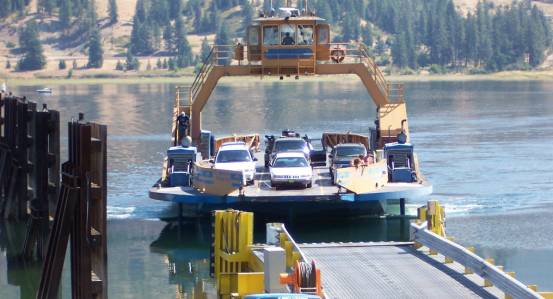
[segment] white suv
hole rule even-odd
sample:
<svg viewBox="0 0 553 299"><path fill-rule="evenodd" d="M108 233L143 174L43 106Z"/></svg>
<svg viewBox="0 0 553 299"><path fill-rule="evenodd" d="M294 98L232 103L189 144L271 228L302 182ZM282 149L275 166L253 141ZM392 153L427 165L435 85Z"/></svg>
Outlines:
<svg viewBox="0 0 553 299"><path fill-rule="evenodd" d="M215 163L214 168L219 169L241 171L243 175L244 184L253 184L256 171L256 160L243 142L231 142L227 143L224 143L219 149L214 162Z"/></svg>

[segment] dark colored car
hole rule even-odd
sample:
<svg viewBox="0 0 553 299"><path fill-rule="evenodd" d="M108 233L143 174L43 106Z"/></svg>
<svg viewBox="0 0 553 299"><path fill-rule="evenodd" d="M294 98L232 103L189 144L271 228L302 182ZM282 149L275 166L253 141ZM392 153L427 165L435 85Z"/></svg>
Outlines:
<svg viewBox="0 0 553 299"><path fill-rule="evenodd" d="M286 152L303 152L308 160L309 159L311 150L308 144L304 139L297 137L281 137L277 139L273 136L266 136L267 141L266 145L265 156L265 167L269 167L272 161L275 157L277 153Z"/></svg>
<svg viewBox="0 0 553 299"><path fill-rule="evenodd" d="M346 143L342 144L339 144L334 147L331 152L329 158L330 159L329 164L330 164L329 169L331 177L333 183L335 183L336 171L338 168L349 167L351 164L352 160L362 155L363 157L367 155L367 151L364 145L360 144L352 143Z"/></svg>

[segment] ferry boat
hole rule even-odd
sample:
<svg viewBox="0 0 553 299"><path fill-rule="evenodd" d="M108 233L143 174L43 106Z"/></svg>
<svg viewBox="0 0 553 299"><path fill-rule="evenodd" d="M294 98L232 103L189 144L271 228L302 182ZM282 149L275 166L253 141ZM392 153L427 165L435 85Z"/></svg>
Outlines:
<svg viewBox="0 0 553 299"><path fill-rule="evenodd" d="M163 167L161 178L148 190L151 199L178 203L182 214L189 216L205 215L216 209L232 208L266 215L290 217L307 215L328 216L381 215L389 213L390 207L400 205L400 213L404 213L406 200L423 199L432 193L432 186L421 173L416 153L410 139L403 85L388 82L364 45L331 43L329 24L308 9L300 11L287 1L287 7L261 14L248 28L245 42L232 45L213 45L210 53L189 89L177 88L172 119L172 138ZM268 76L287 77L357 74L377 108L375 127L366 132L326 132L319 136L301 136L301 128L296 128L298 132L286 130L275 136L261 136L257 134L217 137L216 133L202 128L201 113L221 77L228 76ZM284 139L294 139L305 144L295 149L305 155L280 154L274 145ZM349 144L363 147L359 157L351 156L347 163L337 163L338 148ZM219 167L219 163L228 162L229 152L224 158L218 157L220 149L234 146L236 163L234 167ZM295 168L278 176L275 170L277 161L281 166L302 167L306 170L300 175ZM286 184L302 183L300 187L275 186L277 179ZM244 148L251 153L250 157L239 150ZM304 166L310 163L311 171Z"/></svg>

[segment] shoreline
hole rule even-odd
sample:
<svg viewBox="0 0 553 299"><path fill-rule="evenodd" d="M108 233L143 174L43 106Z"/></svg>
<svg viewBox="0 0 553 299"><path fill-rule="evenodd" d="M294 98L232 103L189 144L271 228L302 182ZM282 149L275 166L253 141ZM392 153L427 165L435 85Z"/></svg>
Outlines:
<svg viewBox="0 0 553 299"><path fill-rule="evenodd" d="M195 76L189 72L164 73L152 74L139 72L131 74L106 73L99 76L76 76L71 78L61 77L29 77L11 76L0 73L0 82L6 81L8 86L48 85L100 84L111 84L164 83L174 83L189 84L193 82ZM553 81L553 70L546 71L513 71L485 74L472 75L468 74L434 74L396 75L396 74L385 76L389 81L402 82L449 82L464 81L468 82L473 81ZM322 77L320 76L306 76L300 77L300 81L314 82L319 81L341 81L345 77L353 78L352 74ZM223 82L234 82L244 79L239 77L222 78ZM279 81L277 76L269 78L265 77L262 81L269 82L274 82ZM292 78L285 78L283 82L297 82Z"/></svg>

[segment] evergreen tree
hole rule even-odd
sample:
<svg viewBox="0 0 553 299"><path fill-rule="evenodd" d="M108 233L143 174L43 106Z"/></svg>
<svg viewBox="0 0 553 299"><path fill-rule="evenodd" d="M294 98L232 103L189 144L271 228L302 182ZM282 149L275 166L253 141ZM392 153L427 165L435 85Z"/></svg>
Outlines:
<svg viewBox="0 0 553 299"><path fill-rule="evenodd" d="M101 68L103 64L103 51L101 41L101 37L98 30L94 30L91 37L89 44L88 55L88 62L87 67L90 68Z"/></svg>
<svg viewBox="0 0 553 299"><path fill-rule="evenodd" d="M529 53L529 64L533 67L535 67L542 63L544 59L544 54L546 47L546 39L543 24L540 19L540 12L536 6L533 6L531 13L531 19L528 28L528 35L529 45L528 49Z"/></svg>
<svg viewBox="0 0 553 299"><path fill-rule="evenodd" d="M61 28L64 29L70 28L69 27L71 23L72 11L72 4L71 0L61 0L61 5L59 11L59 23Z"/></svg>
<svg viewBox="0 0 553 299"><path fill-rule="evenodd" d="M108 5L108 13L111 25L112 24L114 24L118 22L118 15L117 0L109 0Z"/></svg>
<svg viewBox="0 0 553 299"><path fill-rule="evenodd" d="M127 51L126 62L126 70L139 70L139 68L140 64L138 59L133 55L131 51Z"/></svg>
<svg viewBox="0 0 553 299"><path fill-rule="evenodd" d="M176 19L175 28L176 42L175 42L177 50L176 62L176 66L180 68L185 67L192 65L192 51L187 39L187 33L184 27L184 23L181 16Z"/></svg>
<svg viewBox="0 0 553 299"><path fill-rule="evenodd" d="M122 61L117 60L117 62L115 70L123 71L125 68L123 64L123 63L120 62Z"/></svg>
<svg viewBox="0 0 553 299"><path fill-rule="evenodd" d="M162 63L160 58L158 58L156 64L156 68L158 69L162 69Z"/></svg>
<svg viewBox="0 0 553 299"><path fill-rule="evenodd" d="M334 21L332 11L327 0L317 0L316 3L316 9L317 15L324 19L326 19L329 23L333 23Z"/></svg>
<svg viewBox="0 0 553 299"><path fill-rule="evenodd" d="M167 59L164 59L163 62L162 68L165 69L169 68L168 67Z"/></svg>
<svg viewBox="0 0 553 299"><path fill-rule="evenodd" d="M392 47L392 53L393 63L397 66L401 68L406 68L409 63L409 58L407 46L407 37L405 32L402 32L395 38Z"/></svg>
<svg viewBox="0 0 553 299"><path fill-rule="evenodd" d="M182 12L182 4L181 0L169 0L170 2L170 18L173 19L177 19L177 17L180 17Z"/></svg>
<svg viewBox="0 0 553 299"><path fill-rule="evenodd" d="M373 40L373 36L372 29L370 25L365 25L367 26L362 27L361 33L361 37L363 41L363 42L368 48L372 47L374 41Z"/></svg>
<svg viewBox="0 0 553 299"><path fill-rule="evenodd" d="M209 56L211 51L211 47L208 42L207 37L204 37L204 39L202 41L200 53L200 56L201 62L205 62L206 60Z"/></svg>
<svg viewBox="0 0 553 299"><path fill-rule="evenodd" d="M21 71L36 70L42 69L46 64L46 59L43 53L43 49L40 42L38 32L37 26L34 20L30 20L26 25L20 32L19 37L19 42L21 46L22 52L24 53L23 57L19 60L17 65L17 69Z"/></svg>
<svg viewBox="0 0 553 299"><path fill-rule="evenodd" d="M166 25L166 26L163 33L163 37L165 44L165 49L170 52L173 52L174 48L174 42L173 44L174 36L174 31L173 27L170 23Z"/></svg>
<svg viewBox="0 0 553 299"><path fill-rule="evenodd" d="M231 39L228 31L228 27L226 23L221 25L217 31L215 38L215 45L218 46L226 46L231 45ZM219 59L218 60L218 64L225 65L229 64L231 60L231 54L229 53L222 53L218 55Z"/></svg>
<svg viewBox="0 0 553 299"><path fill-rule="evenodd" d="M168 69L172 71L175 71L177 66L176 65L175 60L173 58L169 58L168 63Z"/></svg>

